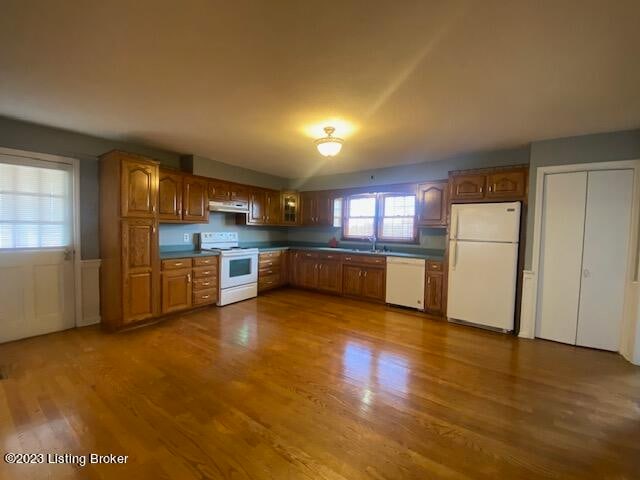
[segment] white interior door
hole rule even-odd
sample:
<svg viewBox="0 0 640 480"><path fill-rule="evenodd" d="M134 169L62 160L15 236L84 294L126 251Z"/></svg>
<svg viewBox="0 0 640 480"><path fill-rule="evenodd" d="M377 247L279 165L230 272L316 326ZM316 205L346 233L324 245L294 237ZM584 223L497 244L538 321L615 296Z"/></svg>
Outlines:
<svg viewBox="0 0 640 480"><path fill-rule="evenodd" d="M0 153L0 343L73 327L75 323L75 301L73 247L73 167L68 164L35 160Z"/></svg>
<svg viewBox="0 0 640 480"><path fill-rule="evenodd" d="M545 175L542 221L536 336L542 338L566 343L575 344L576 338L580 291L587 183L587 172L582 172Z"/></svg>
<svg viewBox="0 0 640 480"><path fill-rule="evenodd" d="M581 289L576 344L585 346L615 351L619 350L622 321L629 241L633 187L633 170L606 170L589 172L586 210Z"/></svg>

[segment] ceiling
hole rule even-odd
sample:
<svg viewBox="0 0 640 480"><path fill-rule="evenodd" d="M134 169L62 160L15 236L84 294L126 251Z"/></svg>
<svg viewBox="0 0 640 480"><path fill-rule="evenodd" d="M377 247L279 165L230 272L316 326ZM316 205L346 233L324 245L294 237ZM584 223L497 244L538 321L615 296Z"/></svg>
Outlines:
<svg viewBox="0 0 640 480"><path fill-rule="evenodd" d="M519 1L515 0L328 1L280 0L246 1L83 0L62 2L18 0L3 0L0 18L0 115L118 140L128 141L183 153L189 153L290 178L294 178L434 160L464 152L514 147L539 139L640 127L640 3L636 0ZM339 120L337 133L347 138L342 153L334 159L323 159L315 150L311 133L327 119Z"/></svg>

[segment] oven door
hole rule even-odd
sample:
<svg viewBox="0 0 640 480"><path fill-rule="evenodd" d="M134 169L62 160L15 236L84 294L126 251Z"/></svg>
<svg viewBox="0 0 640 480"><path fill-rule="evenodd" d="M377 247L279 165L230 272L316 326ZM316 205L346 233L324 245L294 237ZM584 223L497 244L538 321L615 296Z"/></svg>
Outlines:
<svg viewBox="0 0 640 480"><path fill-rule="evenodd" d="M258 272L258 254L251 254L242 253L238 254L222 254L221 259L221 264L220 287L223 289L257 282Z"/></svg>

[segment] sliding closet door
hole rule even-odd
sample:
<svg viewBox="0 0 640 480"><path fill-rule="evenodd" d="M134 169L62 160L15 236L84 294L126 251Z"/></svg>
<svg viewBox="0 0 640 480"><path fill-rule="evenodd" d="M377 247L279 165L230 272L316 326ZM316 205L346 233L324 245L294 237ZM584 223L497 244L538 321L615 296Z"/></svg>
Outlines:
<svg viewBox="0 0 640 480"><path fill-rule="evenodd" d="M587 180L587 172L567 173L546 175L545 179L543 204L540 266L536 331L536 337L567 343L575 344L579 303Z"/></svg>
<svg viewBox="0 0 640 480"><path fill-rule="evenodd" d="M588 186L582 270L582 280L576 344L591 347L615 351L619 350L627 267L633 185L633 170L609 170L607 171L593 171L588 173Z"/></svg>

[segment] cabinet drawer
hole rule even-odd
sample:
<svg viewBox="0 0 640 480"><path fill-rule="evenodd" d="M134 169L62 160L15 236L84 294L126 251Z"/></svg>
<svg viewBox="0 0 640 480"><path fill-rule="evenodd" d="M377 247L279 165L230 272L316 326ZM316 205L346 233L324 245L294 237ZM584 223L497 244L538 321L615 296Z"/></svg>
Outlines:
<svg viewBox="0 0 640 480"><path fill-rule="evenodd" d="M342 255L341 255L337 253L322 253L322 252L318 255L320 259L332 261L339 261L342 259Z"/></svg>
<svg viewBox="0 0 640 480"><path fill-rule="evenodd" d="M318 252L308 251L302 251L298 253L300 253L300 257L305 258L317 258L319 257L319 253Z"/></svg>
<svg viewBox="0 0 640 480"><path fill-rule="evenodd" d="M263 276L274 275L280 275L281 269L282 268L278 265L279 266L260 266L259 271L259 278Z"/></svg>
<svg viewBox="0 0 640 480"><path fill-rule="evenodd" d="M275 259L280 257L282 253L282 251L276 250L277 251L260 252L259 257L259 261L270 259Z"/></svg>
<svg viewBox="0 0 640 480"><path fill-rule="evenodd" d="M270 258L264 258L260 257L259 262L259 268L278 267L281 265L282 261L280 257Z"/></svg>
<svg viewBox="0 0 640 480"><path fill-rule="evenodd" d="M194 278L199 278L216 276L217 278L217 268L214 266L204 266L200 267L193 268Z"/></svg>
<svg viewBox="0 0 640 480"><path fill-rule="evenodd" d="M165 270L191 268L192 264L192 258L182 258L178 259L162 260L162 269Z"/></svg>
<svg viewBox="0 0 640 480"><path fill-rule="evenodd" d="M197 257L193 259L193 263L194 267L213 265L217 265L217 257L213 256L209 256L207 257Z"/></svg>
<svg viewBox="0 0 640 480"><path fill-rule="evenodd" d="M431 272L443 272L443 263L438 261L428 260L427 263L427 270Z"/></svg>
<svg viewBox="0 0 640 480"><path fill-rule="evenodd" d="M209 277L199 278L193 280L193 290L196 291L204 290L218 287L217 277L213 277Z"/></svg>
<svg viewBox="0 0 640 480"><path fill-rule="evenodd" d="M201 290L193 293L193 305L201 305L213 303L217 302L217 289L210 289L206 290Z"/></svg>
<svg viewBox="0 0 640 480"><path fill-rule="evenodd" d="M365 255L345 255L342 260L346 263L356 263L370 265L386 265L386 257L381 256Z"/></svg>
<svg viewBox="0 0 640 480"><path fill-rule="evenodd" d="M258 285L259 290L262 290L278 286L281 284L281 280L280 275L276 274L271 275L267 275L259 278Z"/></svg>

